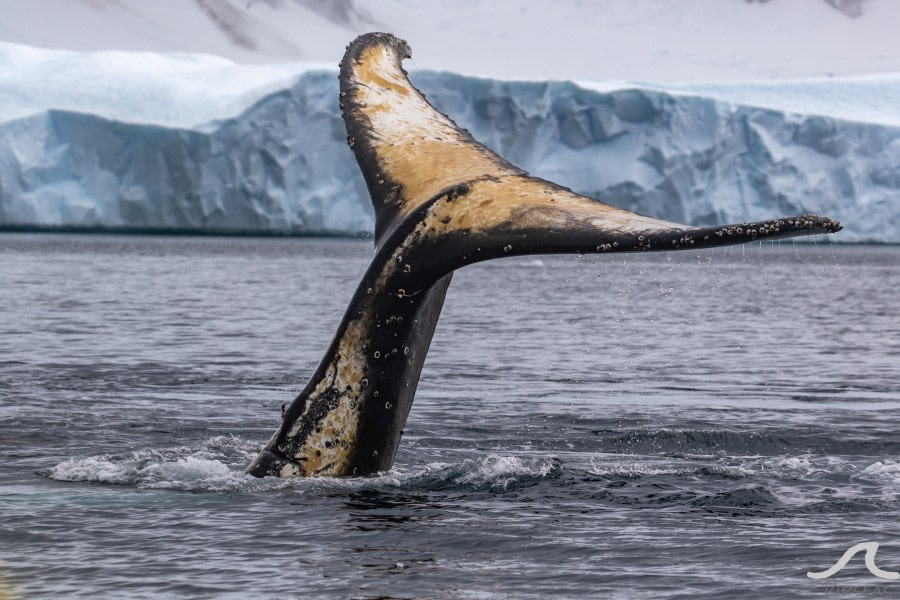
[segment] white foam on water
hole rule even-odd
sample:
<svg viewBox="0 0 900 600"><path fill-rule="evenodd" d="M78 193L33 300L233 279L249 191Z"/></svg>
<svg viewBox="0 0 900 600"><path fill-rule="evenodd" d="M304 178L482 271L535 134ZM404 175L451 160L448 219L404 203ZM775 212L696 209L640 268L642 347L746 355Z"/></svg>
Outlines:
<svg viewBox="0 0 900 600"><path fill-rule="evenodd" d="M771 457L698 457L694 460L675 461L670 457L625 457L618 455L593 456L586 463L581 459L490 454L481 457L413 466L400 465L389 471L374 476L339 478L324 477L283 479L274 477L258 478L245 474L243 470L256 454L259 444L234 436L217 436L195 445L164 449L142 449L120 454L66 459L42 473L52 480L133 486L140 488L214 492L229 491L261 492L288 489L304 493L332 493L337 490L352 491L363 489L449 489L503 492L557 475L564 464L593 476L634 479L649 476L744 478L761 473L789 480L827 480L839 475L853 481L885 484L890 488L900 484L900 462L888 459L865 465L840 457L804 455Z"/></svg>
<svg viewBox="0 0 900 600"><path fill-rule="evenodd" d="M68 459L46 470L43 474L57 481L83 482L133 486L144 489L161 489L214 492L229 491L261 492L285 489L291 489L304 493L330 493L336 490L351 491L374 488L445 488L505 490L521 484L552 476L560 467L557 459L494 455L448 463L432 463L411 468L402 466L376 476L336 478L328 477L302 478L257 478L246 474L242 471L257 453L258 444L233 436L217 436L194 446L186 446L168 449L142 449L117 455L104 455Z"/></svg>
<svg viewBox="0 0 900 600"><path fill-rule="evenodd" d="M434 462L421 466L411 467L399 466L376 477L329 479L323 478L318 481L330 487L336 486L344 488L394 487L406 489L447 489L491 491L500 492L513 489L521 485L554 476L560 469L559 459L545 457L526 457L491 454L482 457L465 459L454 462Z"/></svg>
<svg viewBox="0 0 900 600"><path fill-rule="evenodd" d="M546 458L525 458L514 456L488 455L487 457L462 465L467 467L457 479L461 483L468 484L498 486L506 489L516 482L525 479L544 478L549 476L560 468L558 461Z"/></svg>
<svg viewBox="0 0 900 600"><path fill-rule="evenodd" d="M106 456L98 456L75 459L69 459L49 469L47 473L50 478L61 481L92 481L102 483L123 483L127 480L130 470L128 466Z"/></svg>
<svg viewBox="0 0 900 600"><path fill-rule="evenodd" d="M861 475L869 479L894 486L900 485L900 462L886 459L883 461L878 461L870 465L861 471Z"/></svg>
<svg viewBox="0 0 900 600"><path fill-rule="evenodd" d="M647 457L646 459L610 460L591 458L590 466L587 470L588 474L606 477L638 478L646 476L670 475L678 477L711 475L732 478L743 478L753 472L741 466L717 464L716 462L695 462L673 463L671 459L665 459L665 463L654 457Z"/></svg>
<svg viewBox="0 0 900 600"><path fill-rule="evenodd" d="M290 482L272 478L261 480L243 473L243 467L255 456L256 444L233 436L218 436L203 442L197 446L187 446L169 449L142 449L118 455L105 455L68 459L47 470L45 474L52 479L60 481L74 481L135 486L139 488L197 491L257 491L285 487Z"/></svg>

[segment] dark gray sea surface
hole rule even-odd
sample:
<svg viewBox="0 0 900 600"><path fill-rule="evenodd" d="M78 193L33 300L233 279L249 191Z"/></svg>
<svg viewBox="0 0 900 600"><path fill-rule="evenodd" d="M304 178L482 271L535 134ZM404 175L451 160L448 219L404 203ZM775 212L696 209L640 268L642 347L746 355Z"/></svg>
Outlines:
<svg viewBox="0 0 900 600"><path fill-rule="evenodd" d="M866 569L861 553L831 579L811 580L806 572L826 570L857 542L878 542L877 568L900 572L900 247L779 243L667 254L511 258L468 267L455 274L393 470L376 477L344 479L254 479L241 472L279 423L281 406L299 392L326 347L372 254L371 241L7 234L0 236L0 596L114 598L659 598L900 597L900 580L880 579Z"/></svg>

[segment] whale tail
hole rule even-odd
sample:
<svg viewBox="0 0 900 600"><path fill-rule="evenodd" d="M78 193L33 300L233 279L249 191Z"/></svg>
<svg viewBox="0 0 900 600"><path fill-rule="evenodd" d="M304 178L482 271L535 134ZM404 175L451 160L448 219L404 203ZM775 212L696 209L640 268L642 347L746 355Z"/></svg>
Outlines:
<svg viewBox="0 0 900 600"><path fill-rule="evenodd" d="M340 105L348 133L348 142L356 157L370 193L376 217L376 253L353 298L329 348L305 389L284 412L282 425L247 471L255 475L361 475L389 469L396 451L453 270L481 260L524 254L653 251L709 247L759 240L839 231L841 225L830 218L812 215L713 227L693 227L646 217L584 196L556 184L532 176L502 159L430 105L424 95L411 84L400 62L412 54L406 42L389 34L375 33L358 37L348 48L340 68Z"/></svg>
<svg viewBox="0 0 900 600"><path fill-rule="evenodd" d="M495 240L504 255L523 253L664 250L732 244L747 241L839 231L840 225L836 221L815 215L709 228L697 228L642 216L575 193L564 187L529 175L485 147L428 102L424 95L411 84L401 63L412 54L406 42L390 34L376 33L362 35L349 45L340 69L340 103L351 147L365 179L376 214L376 241L380 241L416 210L442 196L469 197L451 209L435 211L444 227L433 227L450 235L461 230Z"/></svg>

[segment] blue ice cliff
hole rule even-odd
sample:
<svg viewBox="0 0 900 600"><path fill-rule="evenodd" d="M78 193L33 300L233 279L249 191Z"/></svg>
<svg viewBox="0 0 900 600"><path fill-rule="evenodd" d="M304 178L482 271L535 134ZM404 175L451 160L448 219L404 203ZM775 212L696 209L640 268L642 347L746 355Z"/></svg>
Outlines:
<svg viewBox="0 0 900 600"><path fill-rule="evenodd" d="M368 195L349 148L337 104L336 69L311 65L240 66L212 56L106 52L84 54L0 44L0 229L63 228L299 234L368 232L374 224ZM655 217L701 225L815 212L830 215L845 224L839 241L900 242L900 112L900 76L746 84L666 86L615 82L503 81L416 70L410 77L435 105L497 153L530 172L609 203Z"/></svg>

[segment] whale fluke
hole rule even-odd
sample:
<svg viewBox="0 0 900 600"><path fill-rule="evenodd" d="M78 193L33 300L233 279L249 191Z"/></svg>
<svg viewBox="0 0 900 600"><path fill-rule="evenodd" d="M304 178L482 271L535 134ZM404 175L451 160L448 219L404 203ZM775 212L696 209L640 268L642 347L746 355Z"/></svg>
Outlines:
<svg viewBox="0 0 900 600"><path fill-rule="evenodd" d="M708 247L840 231L840 223L825 216L807 215L716 227L693 227L642 216L578 194L562 186L532 176L496 155L432 106L410 82L400 62L412 55L407 43L390 34L374 33L361 36L349 45L340 67L340 104L351 146L369 189L376 216L375 255L355 293L328 350L305 388L284 412L282 424L246 471L257 476L365 475L390 469L453 271L468 264L499 257L531 254L657 251Z"/></svg>

